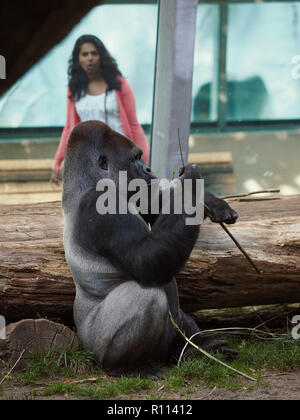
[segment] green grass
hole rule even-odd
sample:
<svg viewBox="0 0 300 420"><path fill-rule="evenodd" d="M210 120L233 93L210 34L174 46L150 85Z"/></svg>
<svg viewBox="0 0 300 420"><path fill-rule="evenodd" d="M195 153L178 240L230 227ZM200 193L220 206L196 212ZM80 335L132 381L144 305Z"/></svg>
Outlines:
<svg viewBox="0 0 300 420"><path fill-rule="evenodd" d="M92 369L96 370L94 367L95 365L92 353L82 350L73 352L71 351L64 352L59 355L59 357L53 357L50 355L36 356L29 360L24 371L17 375L17 379L20 384L25 385L36 382L43 378L54 379L58 374L67 377L76 377L89 371Z"/></svg>
<svg viewBox="0 0 300 420"><path fill-rule="evenodd" d="M55 394L70 394L77 397L82 397L92 399L105 399L118 397L125 394L126 395L140 392L144 390L151 390L155 385L155 381L138 377L121 377L117 379L109 382L104 379L97 381L96 385L84 385L70 384L56 383L44 389L43 395L47 396Z"/></svg>
<svg viewBox="0 0 300 420"><path fill-rule="evenodd" d="M267 369L282 372L290 371L294 369L300 368L300 341L294 340L288 335L283 335L273 340L260 340L258 341L253 339L249 341L242 341L240 344L241 351L237 362L255 369L267 368Z"/></svg>
<svg viewBox="0 0 300 420"><path fill-rule="evenodd" d="M94 385L65 383L59 382L45 388L43 391L43 396L60 395L70 395L92 399L102 399L118 397L124 394L126 395L152 389L155 385L155 381L138 377L121 377L111 381L107 381L107 378L103 377L98 379Z"/></svg>
<svg viewBox="0 0 300 420"><path fill-rule="evenodd" d="M263 374L263 370L271 370L277 372L285 372L293 370L300 369L300 342L292 339L287 335L283 335L278 338L270 340L260 340L253 338L246 340L230 340L230 346L239 350L239 356L232 362L227 361L224 355L218 354L214 355L219 359L238 370L258 380L258 384ZM213 361L205 357L196 357L196 358L184 360L179 367L175 367L170 373L173 377L172 381L177 377L192 381L196 379L202 381L208 386L217 386L232 389L241 388L245 382L239 375Z"/></svg>
<svg viewBox="0 0 300 420"><path fill-rule="evenodd" d="M217 353L216 357L233 367L257 379L257 383L249 381L228 369L202 355L182 361L179 367L175 366L166 369L166 378L158 380L145 379L138 377L124 377L116 378L107 376L94 361L91 353L83 351L62 353L58 358L47 356L33 358L27 365L25 370L20 373L13 373L10 380L5 381L3 386L11 387L15 385L22 385L31 386L33 391L38 386L38 395L47 396L61 395L69 397L89 399L128 398L134 395L143 395L143 398L152 399L168 398L169 394L176 393L186 397L190 396L197 387L204 385L210 387L223 387L227 389L240 389L246 385L247 389L266 385L263 376L266 371L285 372L300 369L300 340L296 341L286 334L274 339L263 340L255 338L246 339L238 338L230 339L229 345L240 351L237 359L233 361L226 360L225 356ZM87 378L96 378L95 382L73 383L67 382L70 378L78 381ZM0 372L0 380L5 372L3 368Z"/></svg>

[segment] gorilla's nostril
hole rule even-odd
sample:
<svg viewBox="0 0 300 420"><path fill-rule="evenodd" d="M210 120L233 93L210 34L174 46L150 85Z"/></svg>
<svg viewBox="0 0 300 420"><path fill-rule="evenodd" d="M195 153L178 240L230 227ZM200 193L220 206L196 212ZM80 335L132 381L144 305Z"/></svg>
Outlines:
<svg viewBox="0 0 300 420"><path fill-rule="evenodd" d="M151 169L150 168L145 166L144 169L145 172L147 173L151 173Z"/></svg>

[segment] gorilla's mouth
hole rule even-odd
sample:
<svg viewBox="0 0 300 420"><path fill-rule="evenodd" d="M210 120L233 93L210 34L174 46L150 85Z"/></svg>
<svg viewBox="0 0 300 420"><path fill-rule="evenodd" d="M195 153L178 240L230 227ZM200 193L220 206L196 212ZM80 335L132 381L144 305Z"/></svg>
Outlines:
<svg viewBox="0 0 300 420"><path fill-rule="evenodd" d="M152 185L150 184L154 181L152 180L158 180L158 177L152 173L148 175L148 182L146 179L147 184L150 185Z"/></svg>

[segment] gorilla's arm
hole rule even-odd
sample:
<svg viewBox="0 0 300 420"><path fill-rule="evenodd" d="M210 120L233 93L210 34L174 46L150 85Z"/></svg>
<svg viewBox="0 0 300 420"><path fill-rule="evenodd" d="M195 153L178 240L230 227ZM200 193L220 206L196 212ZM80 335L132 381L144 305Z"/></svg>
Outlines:
<svg viewBox="0 0 300 420"><path fill-rule="evenodd" d="M204 191L204 204L205 202L204 211L204 218L209 217L211 221L216 223L223 222L229 224L234 224L238 218L238 214L228 205L226 201L215 196L208 191ZM147 214L141 214L145 222L153 226L157 219L159 215L157 214L151 214L150 205ZM161 191L160 191L159 202L159 208L161 211L162 205ZM150 198L149 201L150 204Z"/></svg>
<svg viewBox="0 0 300 420"><path fill-rule="evenodd" d="M100 194L92 189L83 195L80 205L76 223L79 244L96 254L103 255L129 277L143 284L150 285L162 286L171 281L173 276L180 270L188 258L198 237L199 231L199 226L185 224L185 215L180 214L159 215L150 231L144 221L138 216L130 214L114 214L98 215L96 208L96 201Z"/></svg>

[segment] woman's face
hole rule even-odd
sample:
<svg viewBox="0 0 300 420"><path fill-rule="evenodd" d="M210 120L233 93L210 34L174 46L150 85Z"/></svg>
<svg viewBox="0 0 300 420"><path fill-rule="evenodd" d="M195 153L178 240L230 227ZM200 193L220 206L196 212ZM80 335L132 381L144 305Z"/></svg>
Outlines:
<svg viewBox="0 0 300 420"><path fill-rule="evenodd" d="M100 68L100 57L98 51L96 47L93 43L86 42L80 47L79 56L79 63L85 72L89 74L94 74L99 72Z"/></svg>

